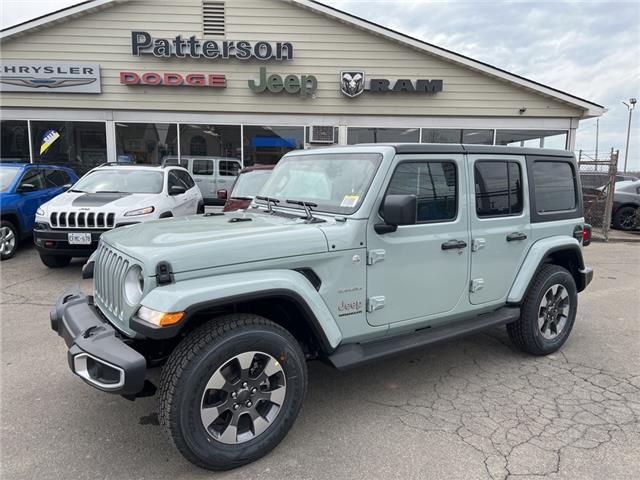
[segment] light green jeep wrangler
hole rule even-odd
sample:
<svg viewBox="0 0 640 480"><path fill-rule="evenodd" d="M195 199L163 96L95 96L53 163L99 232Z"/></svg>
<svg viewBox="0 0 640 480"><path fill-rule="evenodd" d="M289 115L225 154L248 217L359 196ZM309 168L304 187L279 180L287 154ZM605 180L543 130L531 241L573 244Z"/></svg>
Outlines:
<svg viewBox="0 0 640 480"><path fill-rule="evenodd" d="M163 366L158 387L159 419L174 445L192 463L213 470L230 469L256 460L275 447L293 425L306 392L308 360L320 359L342 370L504 324L515 346L536 356L554 352L566 342L576 318L577 295L592 279L592 270L584 265L581 247L590 242L590 228L583 220L580 183L575 160L570 152L485 146L409 144L405 145L367 145L292 152L283 157L249 210L229 214L213 213L128 226L105 233L82 273L94 282L94 296L84 296L77 287L65 293L51 313L51 326L67 342L70 369L93 387L130 398L155 394L148 370Z"/></svg>

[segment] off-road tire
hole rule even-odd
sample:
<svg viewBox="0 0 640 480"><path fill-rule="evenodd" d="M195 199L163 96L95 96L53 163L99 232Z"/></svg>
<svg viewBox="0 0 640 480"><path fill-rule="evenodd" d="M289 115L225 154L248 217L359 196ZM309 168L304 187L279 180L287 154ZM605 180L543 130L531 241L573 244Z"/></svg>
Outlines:
<svg viewBox="0 0 640 480"><path fill-rule="evenodd" d="M0 226L3 230L8 229L9 234L13 236L13 247L7 252L3 251L0 255L0 260L8 260L14 256L18 248L20 236L18 230L15 225L11 222L6 220L2 220Z"/></svg>
<svg viewBox="0 0 640 480"><path fill-rule="evenodd" d="M62 268L67 266L71 263L72 257L68 256L54 255L40 255L41 260L43 264L50 268Z"/></svg>
<svg viewBox="0 0 640 480"><path fill-rule="evenodd" d="M632 206L624 206L617 210L614 216L613 221L613 226L617 229L627 231L632 231L635 227L635 220L637 213L637 209Z"/></svg>
<svg viewBox="0 0 640 480"><path fill-rule="evenodd" d="M298 415L307 388L307 371L305 357L297 341L288 331L271 321L253 314L237 313L216 318L200 326L184 338L171 354L161 373L159 392L159 420L170 440L185 458L196 465L209 470L228 470L257 460L272 450L285 437ZM286 392L280 411L269 427L258 436L244 443L236 444L224 444L213 438L206 430L201 420L200 413L202 398L208 380L217 370L239 353L258 350L267 353L279 361L286 378Z"/></svg>
<svg viewBox="0 0 640 480"><path fill-rule="evenodd" d="M577 309L577 291L574 278L565 268L551 264L543 266L534 278L528 290L521 307L521 316L517 321L507 325L507 332L514 345L522 351L535 355L547 355L556 351L566 342L574 323ZM569 302L569 314L562 331L553 339L545 339L540 330L538 320L539 310L543 296L551 286L558 284L563 286L568 294Z"/></svg>

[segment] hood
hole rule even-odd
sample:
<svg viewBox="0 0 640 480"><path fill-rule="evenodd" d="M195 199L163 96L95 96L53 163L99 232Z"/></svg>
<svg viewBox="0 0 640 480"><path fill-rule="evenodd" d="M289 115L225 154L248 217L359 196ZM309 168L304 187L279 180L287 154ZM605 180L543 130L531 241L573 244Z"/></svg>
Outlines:
<svg viewBox="0 0 640 480"><path fill-rule="evenodd" d="M103 210L132 210L149 206L154 206L157 202L158 198L158 194L100 193L81 193L68 191L54 198L45 204L46 208L59 209L72 209L84 207L88 207Z"/></svg>
<svg viewBox="0 0 640 480"><path fill-rule="evenodd" d="M228 214L211 216L199 215L158 220L120 228L102 234L103 241L153 268L159 261L166 261L171 264L173 273L177 273L200 269L286 257L327 252L328 246L325 234L316 226L321 224L308 224L298 217L292 218L264 213L239 212Z"/></svg>

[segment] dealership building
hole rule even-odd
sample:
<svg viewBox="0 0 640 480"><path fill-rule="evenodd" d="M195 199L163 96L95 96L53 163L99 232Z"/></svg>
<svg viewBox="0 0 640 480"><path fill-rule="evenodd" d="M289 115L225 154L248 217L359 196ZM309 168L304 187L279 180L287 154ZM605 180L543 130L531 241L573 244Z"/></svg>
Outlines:
<svg viewBox="0 0 640 480"><path fill-rule="evenodd" d="M600 105L309 0L90 0L1 31L2 63L0 73L2 160L66 164L81 173L108 160L158 165L166 157L194 156L238 158L244 165L276 163L290 149L375 142L415 142L491 144L573 149L579 120L600 116L606 110Z"/></svg>

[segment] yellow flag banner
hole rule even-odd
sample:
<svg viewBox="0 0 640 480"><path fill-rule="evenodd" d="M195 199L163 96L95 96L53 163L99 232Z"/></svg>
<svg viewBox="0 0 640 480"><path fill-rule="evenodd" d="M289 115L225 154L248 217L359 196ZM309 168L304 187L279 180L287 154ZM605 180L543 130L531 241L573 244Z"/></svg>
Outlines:
<svg viewBox="0 0 640 480"><path fill-rule="evenodd" d="M48 130L43 136L41 145L40 150L40 155L47 151L60 136L58 132L54 130Z"/></svg>

